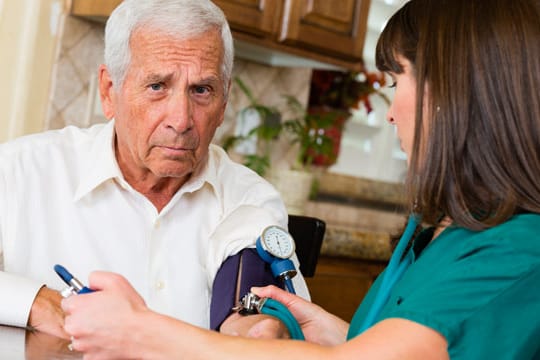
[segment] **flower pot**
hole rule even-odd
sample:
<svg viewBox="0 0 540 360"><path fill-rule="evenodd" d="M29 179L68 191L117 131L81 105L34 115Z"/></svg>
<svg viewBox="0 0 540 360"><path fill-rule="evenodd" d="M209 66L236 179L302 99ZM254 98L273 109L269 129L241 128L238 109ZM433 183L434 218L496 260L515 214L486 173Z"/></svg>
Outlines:
<svg viewBox="0 0 540 360"><path fill-rule="evenodd" d="M317 166L328 167L336 163L339 154L343 129L346 121L350 115L349 112L339 109L335 109L325 106L313 106L308 109L308 113L312 115L323 116L327 116L332 118L332 123L325 128L315 129L318 133L323 134L332 141L332 149L330 153L326 154L317 154L308 150L308 155L313 156L312 164Z"/></svg>
<svg viewBox="0 0 540 360"><path fill-rule="evenodd" d="M275 170L272 170L267 177L268 181L276 188L281 195L289 214L302 215L305 213L305 205L309 198L314 177L311 172L288 169L279 169Z"/></svg>

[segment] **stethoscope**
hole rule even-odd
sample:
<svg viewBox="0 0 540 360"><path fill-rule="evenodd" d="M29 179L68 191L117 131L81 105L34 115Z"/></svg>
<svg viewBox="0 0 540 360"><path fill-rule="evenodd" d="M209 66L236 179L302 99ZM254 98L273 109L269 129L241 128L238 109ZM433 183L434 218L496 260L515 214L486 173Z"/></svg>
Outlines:
<svg viewBox="0 0 540 360"><path fill-rule="evenodd" d="M351 334L357 335L366 330L374 324L376 319L380 314L384 306L388 301L391 292L398 280L400 280L407 269L414 259L414 251L410 249L406 256L402 256L410 242L419 223L419 219L417 215L411 214L408 219L407 225L390 259L382 279L381 284L378 290L372 305L362 323L360 327L356 330L351 327L348 334L349 339Z"/></svg>
<svg viewBox="0 0 540 360"><path fill-rule="evenodd" d="M259 256L270 265L273 275L284 282L286 289L291 293L295 294L295 290L291 279L298 273L290 257L294 254L295 246L294 239L286 230L278 226L273 225L264 229L261 235L256 239L256 249ZM233 309L244 315L260 313L275 317L282 321L287 328L292 339L301 340L305 339L299 323L285 305L271 298L261 298L255 294L248 292Z"/></svg>
<svg viewBox="0 0 540 360"><path fill-rule="evenodd" d="M414 259L414 253L411 247L406 256L403 256L407 247L410 242L419 223L419 219L415 214L411 214L408 219L407 225L391 257L372 305L363 321L358 329L350 328L347 338L351 338L350 334L354 333L354 336L361 333L373 325L375 321L388 301L391 292L398 280L400 280L407 269ZM262 313L276 317L284 323L288 330L292 339L303 340L305 339L300 326L292 314L286 306L275 300L268 298L261 299L256 295L252 293L248 293L241 300L236 310L245 313Z"/></svg>
<svg viewBox="0 0 540 360"><path fill-rule="evenodd" d="M305 340L305 338L298 322L286 306L281 303L280 302L270 298L261 298L253 293L249 292L241 299L239 304L233 308L233 311L238 311L241 315L257 314L257 313L269 315L277 318L282 321L287 328L289 332L291 339L300 340Z"/></svg>

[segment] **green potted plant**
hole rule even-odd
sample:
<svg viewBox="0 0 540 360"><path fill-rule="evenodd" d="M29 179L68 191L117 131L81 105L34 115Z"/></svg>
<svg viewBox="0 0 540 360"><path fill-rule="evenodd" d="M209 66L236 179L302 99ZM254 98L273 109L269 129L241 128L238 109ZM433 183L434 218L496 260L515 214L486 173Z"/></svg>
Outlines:
<svg viewBox="0 0 540 360"><path fill-rule="evenodd" d="M259 125L251 129L247 134L229 136L224 140L223 148L227 151L240 143L256 137L258 143L258 147L255 153L244 155L244 164L252 169L263 177L271 166L271 151L279 138L285 138L291 146L298 146L297 155L292 167L299 170L309 170L314 158L319 155L326 155L332 152L332 140L321 131L331 126L333 119L332 114L312 114L307 112L296 97L289 95L284 95L287 109L293 115L291 119L282 120L281 112L275 107L261 104L255 99L250 89L238 78L234 78L235 82L249 100L249 105L241 111L254 110L259 114L261 121Z"/></svg>
<svg viewBox="0 0 540 360"><path fill-rule="evenodd" d="M293 118L284 121L283 126L287 137L289 137L291 145L298 144L298 151L293 168L310 170L316 157L322 155L328 155L332 153L333 145L332 139L326 135L325 130L332 126L335 117L330 113L316 114L308 112L294 96L284 95L288 106L294 115Z"/></svg>
<svg viewBox="0 0 540 360"><path fill-rule="evenodd" d="M302 214L303 210L303 205L313 191L314 178L312 168L313 160L318 156L330 156L333 151L333 143L331 138L326 135L324 130L332 124L333 118L328 114L312 114L306 111L300 102L294 96L284 95L284 109L293 116L287 119L283 119L280 111L274 106L263 105L256 100L250 90L239 78L234 78L236 83L249 100L249 105L241 111L255 110L260 116L260 124L254 127L245 134L232 136L225 139L223 146L225 150L229 151L237 144L257 138L257 147L255 152L243 156L244 164L269 180L281 193L290 213ZM285 144L295 153L294 159L288 168L271 168L273 150Z"/></svg>
<svg viewBox="0 0 540 360"><path fill-rule="evenodd" d="M310 197L316 194L318 186L317 178L315 174L314 160L319 156L330 156L333 152L333 140L327 136L326 130L332 125L333 117L329 114L313 114L306 111L302 105L295 97L287 95L285 97L288 108L293 115L290 119L283 121L283 136L294 149L295 155L292 164L287 168L273 168L267 176L268 180L280 191L289 213L303 215L306 202Z"/></svg>
<svg viewBox="0 0 540 360"><path fill-rule="evenodd" d="M255 99L250 89L244 84L239 77L234 78L235 83L242 91L249 101L249 105L240 111L244 113L252 109L260 115L260 124L250 130L246 134L238 135L232 135L226 138L222 146L228 152L234 147L240 143L254 139L257 141L257 148L254 152L243 155L244 164L262 176L264 176L270 166L271 147L273 142L278 139L282 130L281 118L281 114L276 108L267 106L260 103Z"/></svg>

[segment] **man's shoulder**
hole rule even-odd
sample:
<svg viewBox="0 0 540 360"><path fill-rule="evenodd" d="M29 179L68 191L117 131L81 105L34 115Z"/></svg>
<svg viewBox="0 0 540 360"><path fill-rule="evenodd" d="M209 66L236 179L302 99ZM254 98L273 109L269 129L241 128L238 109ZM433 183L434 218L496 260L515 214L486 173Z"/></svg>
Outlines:
<svg viewBox="0 0 540 360"><path fill-rule="evenodd" d="M257 174L247 167L233 160L229 156L223 148L215 144L210 144L208 153L209 155L209 167L215 170L216 175L220 175L227 179L235 176L254 175L260 178Z"/></svg>
<svg viewBox="0 0 540 360"><path fill-rule="evenodd" d="M2 144L0 144L0 157L4 162L10 159L14 161L19 161L21 157L38 157L45 156L49 153L58 151L63 152L74 150L76 148L87 148L87 142L93 140L106 124L99 124L86 128L81 128L74 126L68 126L64 128L55 130L50 130L39 133L25 135Z"/></svg>
<svg viewBox="0 0 540 360"><path fill-rule="evenodd" d="M210 172L208 180L221 195L225 198L231 198L247 200L251 198L255 201L259 201L263 199L279 197L277 190L265 179L252 170L245 166L232 160L222 148L216 145L211 145L209 151Z"/></svg>
<svg viewBox="0 0 540 360"><path fill-rule="evenodd" d="M75 173L94 156L100 132L104 125L96 125L86 129L71 126L58 130L53 130L21 137L0 145L0 175L6 182L17 183L32 177L44 179L60 177Z"/></svg>
<svg viewBox="0 0 540 360"><path fill-rule="evenodd" d="M209 150L209 156L210 168L214 173L217 182L221 183L225 183L228 185L249 185L253 186L257 185L270 186L268 181L246 166L231 159L225 151L220 147L214 144L211 144Z"/></svg>

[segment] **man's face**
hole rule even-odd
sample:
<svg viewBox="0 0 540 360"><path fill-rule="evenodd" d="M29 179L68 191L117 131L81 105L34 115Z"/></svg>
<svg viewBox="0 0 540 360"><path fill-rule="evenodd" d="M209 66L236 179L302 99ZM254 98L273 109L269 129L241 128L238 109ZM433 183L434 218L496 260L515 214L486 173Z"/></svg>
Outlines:
<svg viewBox="0 0 540 360"><path fill-rule="evenodd" d="M207 155L209 145L217 128L223 121L225 106L224 84L221 69L221 62L223 51L219 33L215 30L187 40L179 40L162 32L149 29L134 31L130 42L131 60L124 82L119 90L111 87L105 91L110 97L104 96L104 109L106 114L115 118L117 160L126 179L131 182L151 179L155 176L155 182L165 178L181 178L184 182ZM101 81L109 79L107 71L103 70Z"/></svg>

